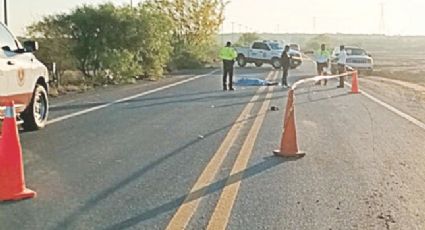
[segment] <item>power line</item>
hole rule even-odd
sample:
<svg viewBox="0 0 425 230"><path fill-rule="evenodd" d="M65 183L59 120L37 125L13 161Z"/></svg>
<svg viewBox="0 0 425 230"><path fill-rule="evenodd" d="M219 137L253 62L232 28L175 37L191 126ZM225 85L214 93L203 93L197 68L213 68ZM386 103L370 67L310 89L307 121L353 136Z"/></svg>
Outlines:
<svg viewBox="0 0 425 230"><path fill-rule="evenodd" d="M386 30L385 25L385 5L382 1L380 4L380 20L379 29L382 34L385 34L385 28Z"/></svg>

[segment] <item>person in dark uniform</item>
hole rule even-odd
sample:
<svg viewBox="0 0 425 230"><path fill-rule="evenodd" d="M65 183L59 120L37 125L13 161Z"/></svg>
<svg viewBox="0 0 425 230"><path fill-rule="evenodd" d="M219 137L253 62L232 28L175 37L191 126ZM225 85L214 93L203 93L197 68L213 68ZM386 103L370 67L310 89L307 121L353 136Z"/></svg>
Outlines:
<svg viewBox="0 0 425 230"><path fill-rule="evenodd" d="M227 92L228 89L232 91L234 90L233 85L233 72L235 59L237 58L237 53L231 46L231 42L227 42L225 47L223 47L220 51L220 59L222 59L223 63L223 90ZM227 82L227 75L229 78L229 82Z"/></svg>
<svg viewBox="0 0 425 230"><path fill-rule="evenodd" d="M340 52L338 56L338 62L337 60L338 68L338 73L341 74L345 74L346 72L346 65L347 53L344 45L341 45L340 48ZM340 82L338 88L344 88L344 76L341 76L340 78Z"/></svg>
<svg viewBox="0 0 425 230"><path fill-rule="evenodd" d="M291 48L287 45L286 45L283 52L281 56L281 64L283 69L282 84L283 87L288 87L288 82L287 82L289 67L290 69L290 64L291 58L288 53L290 49Z"/></svg>

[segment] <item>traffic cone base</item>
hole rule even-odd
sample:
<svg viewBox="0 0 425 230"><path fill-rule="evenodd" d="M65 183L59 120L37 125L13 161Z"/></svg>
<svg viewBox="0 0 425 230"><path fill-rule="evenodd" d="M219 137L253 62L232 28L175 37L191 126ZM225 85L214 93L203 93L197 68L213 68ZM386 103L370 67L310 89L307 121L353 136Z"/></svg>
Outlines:
<svg viewBox="0 0 425 230"><path fill-rule="evenodd" d="M26 188L23 191L17 194L13 194L7 197L1 197L0 195L0 200L3 201L15 201L19 200L28 199L36 197L36 192Z"/></svg>
<svg viewBox="0 0 425 230"><path fill-rule="evenodd" d="M281 150L274 150L273 153L275 156L289 158L301 158L305 156L307 154L304 152L300 152L288 154L289 153L282 153Z"/></svg>

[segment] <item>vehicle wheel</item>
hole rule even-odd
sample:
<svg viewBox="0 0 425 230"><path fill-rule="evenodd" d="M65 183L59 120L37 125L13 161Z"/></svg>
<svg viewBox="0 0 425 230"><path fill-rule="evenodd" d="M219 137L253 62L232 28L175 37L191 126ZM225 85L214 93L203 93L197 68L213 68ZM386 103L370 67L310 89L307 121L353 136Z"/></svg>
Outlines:
<svg viewBox="0 0 425 230"><path fill-rule="evenodd" d="M24 121L23 126L24 130L31 131L40 129L45 127L47 121L49 108L48 97L46 89L41 85L37 84L35 88L31 102L26 109L21 115L21 117Z"/></svg>
<svg viewBox="0 0 425 230"><path fill-rule="evenodd" d="M273 58L272 61L272 66L276 69L280 69L281 68L281 64L280 59L276 58Z"/></svg>
<svg viewBox="0 0 425 230"><path fill-rule="evenodd" d="M259 62L255 62L255 66L257 67L261 67L263 64L264 63L257 61Z"/></svg>
<svg viewBox="0 0 425 230"><path fill-rule="evenodd" d="M247 63L245 57L243 55L239 55L237 59L238 65L241 67L245 67Z"/></svg>

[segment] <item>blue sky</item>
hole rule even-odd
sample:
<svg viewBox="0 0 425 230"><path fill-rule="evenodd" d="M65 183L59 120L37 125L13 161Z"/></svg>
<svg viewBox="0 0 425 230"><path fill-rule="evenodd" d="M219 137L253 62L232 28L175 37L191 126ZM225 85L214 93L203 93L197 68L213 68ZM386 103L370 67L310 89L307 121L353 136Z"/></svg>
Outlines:
<svg viewBox="0 0 425 230"><path fill-rule="evenodd" d="M222 29L226 33L233 31L238 32L242 31L271 32L329 33L384 33L392 35L425 35L425 28L422 24L425 20L425 1L421 0L290 0L231 0L226 9L226 20ZM44 15L67 11L81 4L97 4L108 1L102 0L38 0L34 1L26 0L8 0L9 6L9 26L13 32L20 35L24 34L26 26L38 20ZM384 27L380 26L381 22L380 4L384 2ZM110 0L117 4L129 4L131 0ZM134 5L141 0L133 0ZM2 10L0 14L3 19Z"/></svg>

